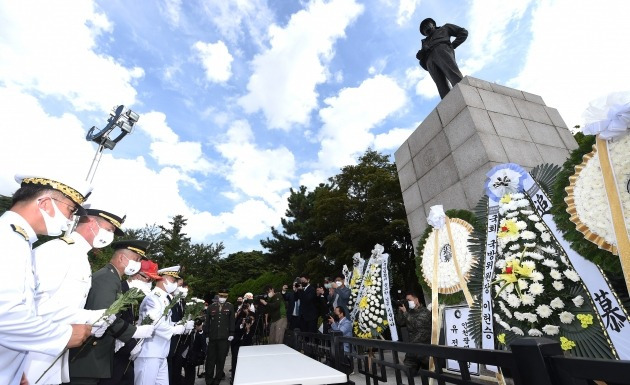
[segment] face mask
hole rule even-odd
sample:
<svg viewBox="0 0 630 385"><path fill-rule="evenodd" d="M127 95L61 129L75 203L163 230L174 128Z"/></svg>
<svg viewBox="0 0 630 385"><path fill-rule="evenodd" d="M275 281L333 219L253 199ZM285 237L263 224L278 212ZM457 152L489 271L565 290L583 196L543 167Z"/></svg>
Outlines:
<svg viewBox="0 0 630 385"><path fill-rule="evenodd" d="M220 304L224 304L226 302L226 298L219 298L219 302Z"/></svg>
<svg viewBox="0 0 630 385"><path fill-rule="evenodd" d="M128 259L128 263L124 270L124 274L131 276L137 273L141 268L141 263L136 261L131 260L125 256Z"/></svg>
<svg viewBox="0 0 630 385"><path fill-rule="evenodd" d="M330 283L325 283L324 286L324 288L328 289L332 287L332 284Z"/></svg>
<svg viewBox="0 0 630 385"><path fill-rule="evenodd" d="M57 236L61 234L68 229L69 225L69 221L60 211L52 198L50 198L54 212L54 217L52 217L44 210L40 208L40 212L44 220L48 236Z"/></svg>
<svg viewBox="0 0 630 385"><path fill-rule="evenodd" d="M99 230L95 235L93 230L91 230L95 236L92 242L92 246L95 248L102 248L107 246L112 243L114 237L114 233L106 230L100 227L97 222Z"/></svg>
<svg viewBox="0 0 630 385"><path fill-rule="evenodd" d="M174 292L177 288L177 282L171 282L167 280L166 280L164 284L164 288L167 293L170 294Z"/></svg>
<svg viewBox="0 0 630 385"><path fill-rule="evenodd" d="M143 282L139 280L133 280L129 282L128 283L129 287L132 288L136 288L143 292L147 296L151 290L151 282Z"/></svg>
<svg viewBox="0 0 630 385"><path fill-rule="evenodd" d="M336 281L336 283L337 287L341 287L342 286L342 282L340 281Z"/></svg>
<svg viewBox="0 0 630 385"><path fill-rule="evenodd" d="M413 301L408 301L408 304L410 309L414 309L416 306L415 302Z"/></svg>

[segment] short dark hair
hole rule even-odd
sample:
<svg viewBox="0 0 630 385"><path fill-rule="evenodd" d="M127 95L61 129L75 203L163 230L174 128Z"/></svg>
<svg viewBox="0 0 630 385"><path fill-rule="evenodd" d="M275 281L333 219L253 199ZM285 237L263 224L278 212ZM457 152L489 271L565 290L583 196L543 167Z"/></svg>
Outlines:
<svg viewBox="0 0 630 385"><path fill-rule="evenodd" d="M339 306L338 306L334 309L338 309L340 313L342 313L344 317L347 317L347 313L345 309L343 307Z"/></svg>
<svg viewBox="0 0 630 385"><path fill-rule="evenodd" d="M266 285L263 290L264 290L265 293L273 289L273 286L271 285Z"/></svg>
<svg viewBox="0 0 630 385"><path fill-rule="evenodd" d="M300 278L306 278L306 279L310 280L310 277L308 273L302 273L300 276Z"/></svg>
<svg viewBox="0 0 630 385"><path fill-rule="evenodd" d="M416 298L419 298L418 294L414 291L412 290L408 290L410 291L407 291L405 296L411 295L412 296Z"/></svg>
<svg viewBox="0 0 630 385"><path fill-rule="evenodd" d="M344 274L340 274L335 277L337 278L342 278L340 279L345 280L345 276Z"/></svg>
<svg viewBox="0 0 630 385"><path fill-rule="evenodd" d="M56 190L51 188L50 186L35 184L28 183L23 185L13 194L12 199L12 207L18 203L32 200L39 197L45 193L50 191L53 192L59 192Z"/></svg>

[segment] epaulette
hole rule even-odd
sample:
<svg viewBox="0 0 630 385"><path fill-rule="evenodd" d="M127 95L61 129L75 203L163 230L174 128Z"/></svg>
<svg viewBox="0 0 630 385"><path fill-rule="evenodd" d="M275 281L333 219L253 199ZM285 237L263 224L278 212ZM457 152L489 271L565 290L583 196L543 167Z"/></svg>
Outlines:
<svg viewBox="0 0 630 385"><path fill-rule="evenodd" d="M23 236L26 241L30 240L29 239L29 237L27 233L22 227L12 224L11 225L11 229L12 227L13 231Z"/></svg>
<svg viewBox="0 0 630 385"><path fill-rule="evenodd" d="M161 293L157 291L153 293L158 297L161 297Z"/></svg>
<svg viewBox="0 0 630 385"><path fill-rule="evenodd" d="M70 245L70 244L74 244L75 242L72 238L65 236L58 238L62 240L65 242Z"/></svg>

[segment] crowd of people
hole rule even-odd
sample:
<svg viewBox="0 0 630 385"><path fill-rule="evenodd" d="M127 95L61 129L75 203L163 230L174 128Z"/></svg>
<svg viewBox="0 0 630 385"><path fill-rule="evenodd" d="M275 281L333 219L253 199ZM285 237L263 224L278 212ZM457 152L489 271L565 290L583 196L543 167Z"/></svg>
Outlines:
<svg viewBox="0 0 630 385"><path fill-rule="evenodd" d="M224 366L228 351L232 349L232 371L236 368L239 348L257 343L282 344L286 328L312 332L340 331L343 336L352 336L352 323L347 311L351 292L342 274L321 284L311 284L309 275L304 273L290 286L285 284L278 293L272 286L265 287L264 294L256 296L246 293L233 305L227 301L228 293L220 292L202 312L193 316L186 313L186 298L189 293L178 265L160 269L147 253L150 242L138 239L114 240L115 236L123 236L124 216L101 207L92 207L84 203L93 188L86 183L39 176L15 176L21 187L13 194L11 206L0 218L0 261L12 271L4 277L7 285L0 293L0 363L0 383L12 385L69 383L75 385L102 384L179 384L192 385L196 379L196 368L204 363L206 385L216 385L226 378ZM408 326L412 341L426 343L430 332L430 313L420 305L417 297L411 294L408 306L400 308L398 321ZM92 274L88 256L89 251L110 245L114 249L110 262ZM125 293L140 293L144 296L139 304L115 308ZM67 235L55 238L32 249L38 235L59 236L68 230ZM420 363L421 359L410 356L408 362ZM79 218L75 228L70 232L75 217Z"/></svg>

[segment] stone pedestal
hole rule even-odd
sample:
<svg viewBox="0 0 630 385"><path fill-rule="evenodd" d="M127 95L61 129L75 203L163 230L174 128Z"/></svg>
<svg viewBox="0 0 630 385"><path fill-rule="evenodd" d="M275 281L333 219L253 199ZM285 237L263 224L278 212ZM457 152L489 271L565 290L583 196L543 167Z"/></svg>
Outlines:
<svg viewBox="0 0 630 385"><path fill-rule="evenodd" d="M426 218L432 205L442 204L445 210L454 209L472 209L481 197L487 172L494 166L501 163L514 162L529 170L542 163L563 164L572 149L577 148L577 144L558 111L545 105L543 99L539 96L467 76L443 99L395 153L395 159L412 239L415 246L427 225Z"/></svg>

